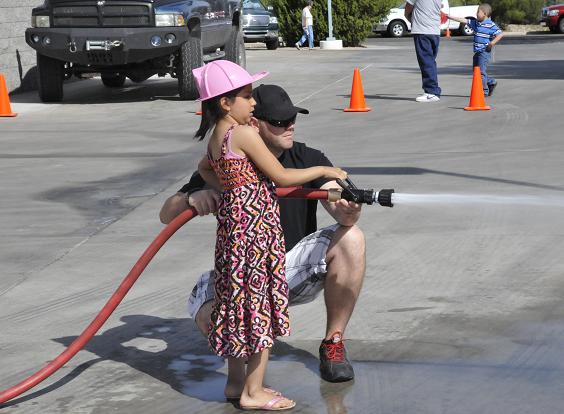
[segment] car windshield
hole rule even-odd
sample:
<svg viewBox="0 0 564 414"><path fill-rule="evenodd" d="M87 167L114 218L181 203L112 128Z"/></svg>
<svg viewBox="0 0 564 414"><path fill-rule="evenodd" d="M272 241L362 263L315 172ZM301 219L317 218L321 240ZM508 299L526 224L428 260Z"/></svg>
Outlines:
<svg viewBox="0 0 564 414"><path fill-rule="evenodd" d="M243 3L243 8L248 9L262 10L266 10L263 4L258 0L244 0Z"/></svg>

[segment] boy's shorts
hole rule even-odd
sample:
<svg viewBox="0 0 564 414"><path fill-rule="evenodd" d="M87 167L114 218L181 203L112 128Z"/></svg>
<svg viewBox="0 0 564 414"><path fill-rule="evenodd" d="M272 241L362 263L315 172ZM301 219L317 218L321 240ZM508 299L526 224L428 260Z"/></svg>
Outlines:
<svg viewBox="0 0 564 414"><path fill-rule="evenodd" d="M308 235L295 245L286 255L286 279L290 289L289 300L289 305L303 304L313 301L323 289L327 271L326 254L335 232L339 225L335 224ZM188 300L188 313L193 319L203 304L214 299L214 271L209 271L201 275L197 283L194 287Z"/></svg>

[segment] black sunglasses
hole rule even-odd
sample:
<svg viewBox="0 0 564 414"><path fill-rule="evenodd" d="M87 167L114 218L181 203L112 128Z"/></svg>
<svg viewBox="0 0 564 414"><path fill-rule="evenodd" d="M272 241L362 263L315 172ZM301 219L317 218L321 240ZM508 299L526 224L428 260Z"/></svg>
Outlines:
<svg viewBox="0 0 564 414"><path fill-rule="evenodd" d="M271 125L276 127L280 127L287 128L291 125L295 123L297 116L297 114L292 117L292 118L285 120L279 120L265 119L263 120L267 122Z"/></svg>

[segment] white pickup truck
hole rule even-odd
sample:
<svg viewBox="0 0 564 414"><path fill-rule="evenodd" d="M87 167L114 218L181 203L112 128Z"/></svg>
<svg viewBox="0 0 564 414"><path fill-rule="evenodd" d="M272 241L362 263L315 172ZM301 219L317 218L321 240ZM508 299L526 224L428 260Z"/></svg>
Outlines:
<svg viewBox="0 0 564 414"><path fill-rule="evenodd" d="M411 30L411 23L404 17L405 1L397 7L391 9L389 14L378 23L373 26L372 32L379 33L383 36L390 37L402 37ZM448 0L443 0L442 12L454 16L463 18L472 17L476 17L478 5L467 6L449 7ZM465 24L450 20L441 25L441 31L446 31L447 27L451 31L467 36L472 35L473 31Z"/></svg>

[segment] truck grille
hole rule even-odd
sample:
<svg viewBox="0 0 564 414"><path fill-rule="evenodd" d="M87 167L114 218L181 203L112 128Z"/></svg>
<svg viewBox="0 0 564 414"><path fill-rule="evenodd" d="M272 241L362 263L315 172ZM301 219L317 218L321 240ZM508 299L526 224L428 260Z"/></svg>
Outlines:
<svg viewBox="0 0 564 414"><path fill-rule="evenodd" d="M243 25L247 27L260 26L268 26L269 24L270 16L256 15L243 15Z"/></svg>
<svg viewBox="0 0 564 414"><path fill-rule="evenodd" d="M113 2L109 5L102 2L97 6L80 2L53 7L53 27L143 27L152 26L152 8L150 4L144 3L121 3Z"/></svg>

